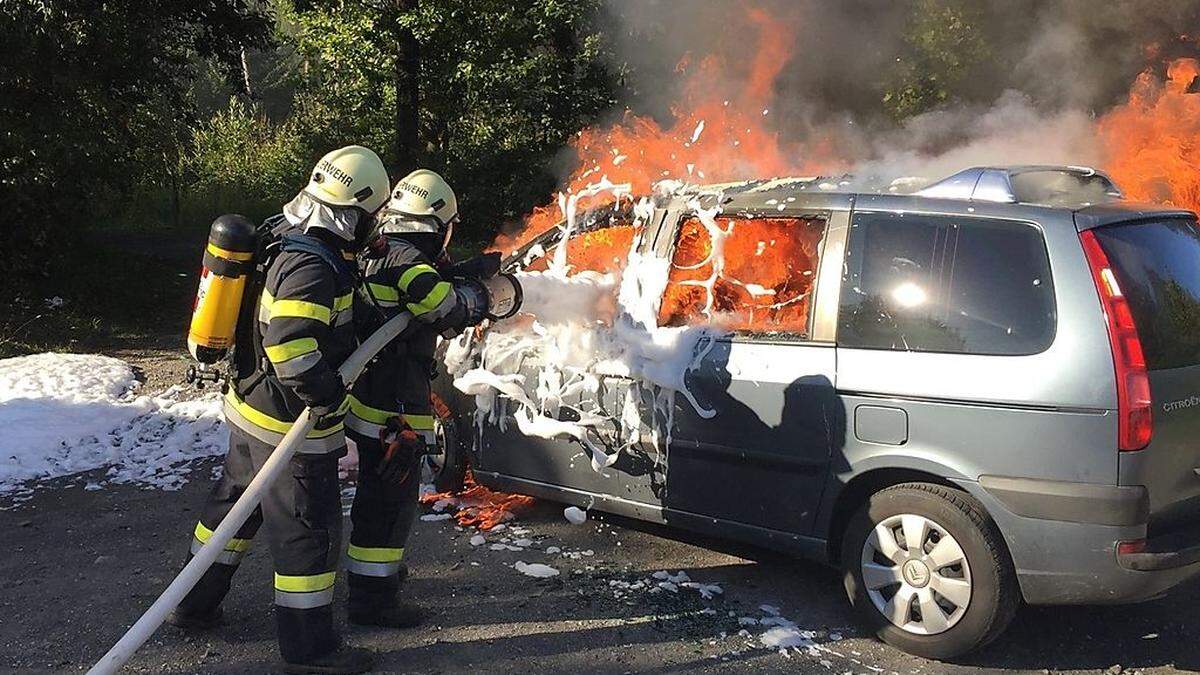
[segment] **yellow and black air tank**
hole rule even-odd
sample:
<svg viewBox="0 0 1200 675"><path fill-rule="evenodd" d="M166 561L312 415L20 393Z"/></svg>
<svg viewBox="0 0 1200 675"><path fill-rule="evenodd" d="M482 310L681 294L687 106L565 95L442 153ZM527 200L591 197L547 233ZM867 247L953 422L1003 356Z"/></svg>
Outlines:
<svg viewBox="0 0 1200 675"><path fill-rule="evenodd" d="M201 364L213 364L225 357L233 343L243 295L249 278L254 271L254 258L257 242L256 228L248 219L235 213L219 216L212 224L206 248L188 336L189 352Z"/></svg>

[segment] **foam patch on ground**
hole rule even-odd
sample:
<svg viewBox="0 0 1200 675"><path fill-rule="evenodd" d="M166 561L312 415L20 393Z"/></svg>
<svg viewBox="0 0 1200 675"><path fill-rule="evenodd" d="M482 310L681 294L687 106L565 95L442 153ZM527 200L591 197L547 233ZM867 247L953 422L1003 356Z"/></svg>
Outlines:
<svg viewBox="0 0 1200 675"><path fill-rule="evenodd" d="M37 482L106 467L110 468L103 482L146 484L165 489L181 488L195 458L223 454L227 446L219 394L214 392L189 399L190 390L176 386L156 396L138 395L136 375L128 363L106 356L74 354L41 354L0 360L0 495L31 489Z"/></svg>

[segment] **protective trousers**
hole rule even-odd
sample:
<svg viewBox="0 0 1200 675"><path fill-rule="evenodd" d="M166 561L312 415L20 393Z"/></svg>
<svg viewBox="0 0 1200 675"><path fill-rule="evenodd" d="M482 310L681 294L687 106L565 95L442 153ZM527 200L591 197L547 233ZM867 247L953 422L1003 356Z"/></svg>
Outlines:
<svg viewBox="0 0 1200 675"><path fill-rule="evenodd" d="M343 451L294 455L289 468L264 495L260 506L227 545L216 562L178 607L181 612L191 615L207 615L215 611L230 588L231 579L260 525L265 524L274 566L274 582L278 640L283 660L293 663L305 663L335 650L340 646L332 615L333 586L340 544L342 516L336 464ZM275 448L231 426L230 442L221 477L212 489L195 530L191 546L191 556L206 542Z"/></svg>
<svg viewBox="0 0 1200 675"><path fill-rule="evenodd" d="M400 583L397 573L417 509L423 457L397 457L392 460L406 462L401 468L402 480L390 482L380 477L378 469L386 451L379 437L388 419L400 415L429 444L435 443L433 418L430 410L428 369L416 368L411 358L390 350L384 352L355 383L352 390L350 410L346 418L347 435L357 446L360 460L358 486L351 512L352 529L346 567L350 592L350 608L352 613L382 609L394 603ZM403 351L406 342L392 347Z"/></svg>
<svg viewBox="0 0 1200 675"><path fill-rule="evenodd" d="M415 457L396 457L392 461L404 462L407 466L401 469L402 477L398 482L388 481L378 474L385 450L378 436L369 436L349 429L347 436L356 443L359 459L359 469L357 487L351 511L352 528L346 563L347 581L349 589L349 610L352 615L381 611L395 604L401 581L399 574L407 539L411 531L417 509L421 471L420 460Z"/></svg>

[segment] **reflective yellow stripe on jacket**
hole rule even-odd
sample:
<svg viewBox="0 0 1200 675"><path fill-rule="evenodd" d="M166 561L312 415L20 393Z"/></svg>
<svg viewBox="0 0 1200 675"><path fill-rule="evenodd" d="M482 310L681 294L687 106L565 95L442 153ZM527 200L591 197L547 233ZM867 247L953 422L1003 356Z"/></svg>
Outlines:
<svg viewBox="0 0 1200 675"><path fill-rule="evenodd" d="M228 422L258 439L273 445L278 444L290 429L293 423L277 419L254 408L238 397L232 389L225 396L225 414ZM340 422L330 428L311 430L306 437L306 443L298 452L311 453L319 453L339 449L345 444L341 434L344 430L344 424Z"/></svg>
<svg viewBox="0 0 1200 675"><path fill-rule="evenodd" d="M415 279L425 274L437 274L436 270L431 266L427 264L417 264L406 270L401 276L398 281L398 285L400 289L406 292Z"/></svg>
<svg viewBox="0 0 1200 675"><path fill-rule="evenodd" d="M442 281L437 283L434 287L424 298L417 302L410 302L405 306L416 318L439 308L452 290L452 285L448 282Z"/></svg>
<svg viewBox="0 0 1200 675"><path fill-rule="evenodd" d="M318 351L318 344L316 338L305 337L288 341L277 345L265 346L264 350L269 360L275 365L303 355Z"/></svg>
<svg viewBox="0 0 1200 675"><path fill-rule="evenodd" d="M349 412L345 422L347 428L371 438L378 438L384 427L388 418L399 415L399 411L387 411L372 407L365 404L353 395L348 395L350 406Z"/></svg>
<svg viewBox="0 0 1200 675"><path fill-rule="evenodd" d="M402 413L398 411L387 411L369 406L351 394L348 398L350 403L349 416L346 421L347 426L357 432L376 438L390 417L403 416L404 420L416 431L421 432L428 442L433 442L431 433L434 428L435 419L433 415Z"/></svg>
<svg viewBox="0 0 1200 675"><path fill-rule="evenodd" d="M362 402L357 398L352 395L348 397L350 401L350 413L360 419L377 424L382 425L386 423L388 419L399 415L399 411L387 411L369 406Z"/></svg>
<svg viewBox="0 0 1200 675"><path fill-rule="evenodd" d="M328 325L331 321L333 310L323 305L303 300L285 299L275 300L268 291L264 290L261 295L260 304L261 310L259 315L260 321L268 322L272 319L288 317L312 319Z"/></svg>
<svg viewBox="0 0 1200 675"><path fill-rule="evenodd" d="M433 415L423 415L419 414L405 413L403 416L407 423L415 430L420 431L433 430L435 419Z"/></svg>
<svg viewBox="0 0 1200 675"><path fill-rule="evenodd" d="M331 310L319 304L301 300L282 299L274 301L271 306L270 315L271 319L287 317L302 318L309 318L328 325L331 320Z"/></svg>
<svg viewBox="0 0 1200 675"><path fill-rule="evenodd" d="M398 288L382 284L367 282L365 285L365 294L368 299L373 301L383 307L393 307L398 305L400 292Z"/></svg>

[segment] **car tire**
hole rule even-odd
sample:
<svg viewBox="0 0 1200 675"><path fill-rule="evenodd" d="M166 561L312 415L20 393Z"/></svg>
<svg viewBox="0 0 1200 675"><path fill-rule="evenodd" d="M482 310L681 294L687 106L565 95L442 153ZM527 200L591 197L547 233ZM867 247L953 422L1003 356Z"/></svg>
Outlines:
<svg viewBox="0 0 1200 675"><path fill-rule="evenodd" d="M432 475L432 482L437 492L460 492L464 487L468 464L467 452L464 447L457 420L444 405L440 406L435 404L434 408L436 413L435 431L440 454L427 458Z"/></svg>
<svg viewBox="0 0 1200 675"><path fill-rule="evenodd" d="M1011 561L999 531L980 503L965 492L930 483L905 483L876 492L849 521L842 544L841 559L845 587L852 607L870 630L882 641L912 654L938 660L948 660L983 647L1004 632L1020 606L1020 592ZM909 547L909 536L920 544Z"/></svg>

